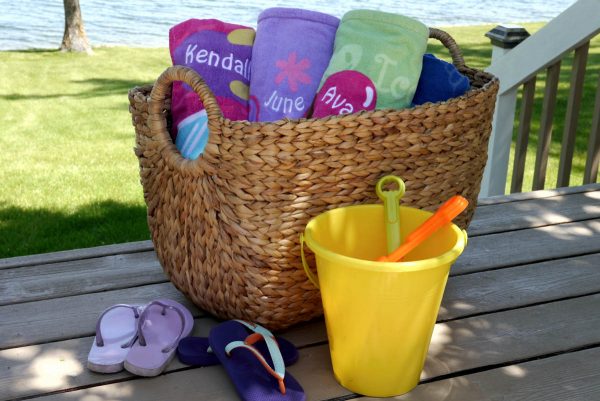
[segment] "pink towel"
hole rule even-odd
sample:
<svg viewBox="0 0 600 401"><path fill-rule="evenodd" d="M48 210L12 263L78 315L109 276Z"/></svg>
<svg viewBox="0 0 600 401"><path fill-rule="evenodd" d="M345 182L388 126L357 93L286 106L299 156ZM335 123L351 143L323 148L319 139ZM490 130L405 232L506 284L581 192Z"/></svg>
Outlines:
<svg viewBox="0 0 600 401"><path fill-rule="evenodd" d="M228 23L213 19L200 20L190 19L171 28L169 35L169 46L173 64L191 67L201 75L214 94L225 118L233 120L246 120L248 116L248 91L250 79L250 63L255 32L252 28ZM183 156L190 159L196 159L202 152L208 140L207 115L197 94L186 83L174 82L172 94L172 135L178 148Z"/></svg>
<svg viewBox="0 0 600 401"><path fill-rule="evenodd" d="M331 115L351 114L361 110L374 110L377 100L377 95L375 86L371 80L365 75L357 71L347 70L343 70L330 75L316 96L312 118L320 118Z"/></svg>

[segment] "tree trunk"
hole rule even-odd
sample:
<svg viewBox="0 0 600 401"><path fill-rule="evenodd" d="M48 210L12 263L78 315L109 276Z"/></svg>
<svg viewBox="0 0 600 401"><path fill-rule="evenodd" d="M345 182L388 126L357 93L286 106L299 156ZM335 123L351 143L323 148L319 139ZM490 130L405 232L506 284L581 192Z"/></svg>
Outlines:
<svg viewBox="0 0 600 401"><path fill-rule="evenodd" d="M65 51L86 52L91 55L92 50L85 31L80 8L79 0L63 0L65 13L65 26L63 38L60 50Z"/></svg>

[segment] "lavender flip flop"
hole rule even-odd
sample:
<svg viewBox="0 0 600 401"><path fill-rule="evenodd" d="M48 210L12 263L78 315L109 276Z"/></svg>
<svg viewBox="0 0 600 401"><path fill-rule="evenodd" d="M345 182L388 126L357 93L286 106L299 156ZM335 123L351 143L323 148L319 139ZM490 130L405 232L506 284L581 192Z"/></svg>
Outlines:
<svg viewBox="0 0 600 401"><path fill-rule="evenodd" d="M177 350L177 354L179 361L185 364L193 366L212 366L220 363L214 352L210 348L208 337L188 337L180 340ZM275 339L282 355L285 366L290 366L297 362L299 355L297 348L290 342L284 338L280 337L276 337ZM268 354L268 348L266 342L258 340L254 345L259 352L263 355ZM247 335L251 336L254 332L250 327Z"/></svg>
<svg viewBox="0 0 600 401"><path fill-rule="evenodd" d="M88 355L87 366L89 370L100 373L113 373L121 371L124 367L124 362L127 355L137 336L138 320L143 307L139 305L116 304L103 311L98 320L96 326L96 334L92 346Z"/></svg>
<svg viewBox="0 0 600 401"><path fill-rule="evenodd" d="M194 322L193 317L187 308L173 300L159 299L149 303L141 314L138 323L138 341L134 343L126 357L124 363L125 369L131 373L141 376L156 376L162 373L173 357L180 339L189 335L192 330Z"/></svg>
<svg viewBox="0 0 600 401"><path fill-rule="evenodd" d="M237 320L233 320L222 323L211 330L209 336L209 345L227 372L234 385L239 396L245 401L305 401L306 397L301 386L290 374L285 372L285 365L279 348L272 333L259 325ZM258 341L259 337L263 338L267 346L268 353L262 355L253 344ZM255 333L248 336L247 328L251 328Z"/></svg>

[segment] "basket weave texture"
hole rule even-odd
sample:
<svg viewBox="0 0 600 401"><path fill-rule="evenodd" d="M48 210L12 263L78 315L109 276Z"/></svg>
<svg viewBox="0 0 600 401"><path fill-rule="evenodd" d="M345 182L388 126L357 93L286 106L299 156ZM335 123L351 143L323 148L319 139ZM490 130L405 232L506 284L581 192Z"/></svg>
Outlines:
<svg viewBox="0 0 600 401"><path fill-rule="evenodd" d="M374 189L378 179L390 173L402 177L407 186L401 204L431 211L453 195L460 194L470 201L469 209L456 221L465 229L473 214L487 157L487 148L498 85L498 80L488 73L467 67L454 40L445 32L431 28L430 37L438 39L449 49L454 65L471 80L471 88L465 95L442 102L399 110L380 110L316 119L285 120L261 123L225 120L212 93L199 75L189 68L178 66L168 68L152 86L136 87L129 91L130 110L136 133L136 148L151 234L158 258L170 280L199 307L221 318L240 318L254 321L276 331L322 314L319 292L308 280L301 266L299 236L309 219L331 208L378 202ZM203 154L196 160L184 160L168 135L171 83L177 80L188 83L202 100L208 114L210 137Z"/></svg>

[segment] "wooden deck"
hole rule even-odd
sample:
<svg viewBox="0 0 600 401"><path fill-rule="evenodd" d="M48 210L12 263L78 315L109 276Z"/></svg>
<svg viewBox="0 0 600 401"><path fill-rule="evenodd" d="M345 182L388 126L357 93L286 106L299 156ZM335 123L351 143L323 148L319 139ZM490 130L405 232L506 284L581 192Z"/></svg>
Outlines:
<svg viewBox="0 0 600 401"><path fill-rule="evenodd" d="M420 386L399 400L485 401L490 400L600 400L600 185L589 186L486 199L480 203L470 230L469 246L452 268ZM189 306L197 320L194 335L205 335L217 321L195 308L167 281L156 259L150 242L134 243L0 260L0 400L139 400L236 400L235 391L221 367L189 368L174 360L163 375L149 379L135 377L125 372L108 375L94 374L84 367L93 337L95 322L101 310L115 303L143 303L158 297L170 297ZM332 374L324 322L319 319L281 333L300 348L300 361L288 369L304 387L308 400L345 400L362 398L338 385Z"/></svg>

